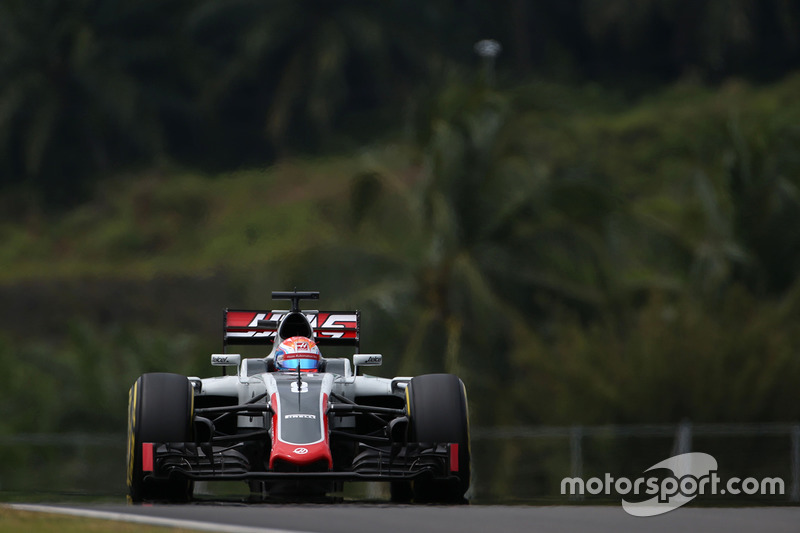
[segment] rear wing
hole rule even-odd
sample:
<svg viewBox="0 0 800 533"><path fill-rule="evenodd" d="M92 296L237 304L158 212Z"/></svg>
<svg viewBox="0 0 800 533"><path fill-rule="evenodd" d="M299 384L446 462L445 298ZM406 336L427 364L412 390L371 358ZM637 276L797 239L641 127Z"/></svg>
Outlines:
<svg viewBox="0 0 800 533"><path fill-rule="evenodd" d="M223 354L229 345L271 345L277 333L277 324L291 311L285 310L256 310L224 309L223 314ZM312 327L317 344L324 346L354 346L356 354L360 350L360 311L307 311L301 311Z"/></svg>

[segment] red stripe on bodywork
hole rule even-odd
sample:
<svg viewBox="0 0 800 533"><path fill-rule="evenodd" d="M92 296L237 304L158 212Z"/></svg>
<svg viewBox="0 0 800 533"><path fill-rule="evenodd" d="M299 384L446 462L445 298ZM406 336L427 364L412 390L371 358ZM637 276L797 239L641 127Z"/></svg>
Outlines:
<svg viewBox="0 0 800 533"><path fill-rule="evenodd" d="M247 327L253 323L258 313L256 312L228 311L226 315L226 327Z"/></svg>
<svg viewBox="0 0 800 533"><path fill-rule="evenodd" d="M323 429L325 442L329 449L330 447L329 437L328 416L328 394L324 393L322 396L322 402L321 411L324 418L324 427ZM331 460L330 466L332 469L332 458Z"/></svg>
<svg viewBox="0 0 800 533"><path fill-rule="evenodd" d="M458 458L459 454L459 443L453 443L449 445L450 451L450 472L459 472L459 462Z"/></svg>
<svg viewBox="0 0 800 533"><path fill-rule="evenodd" d="M153 443L142 443L142 471L147 472L152 472L154 469L154 448Z"/></svg>

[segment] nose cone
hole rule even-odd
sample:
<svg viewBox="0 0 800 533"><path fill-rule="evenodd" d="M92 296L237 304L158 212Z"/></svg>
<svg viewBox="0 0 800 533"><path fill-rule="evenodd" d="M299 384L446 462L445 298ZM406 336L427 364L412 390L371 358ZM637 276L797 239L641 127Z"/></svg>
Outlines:
<svg viewBox="0 0 800 533"><path fill-rule="evenodd" d="M322 442L306 445L281 442L277 442L273 447L270 457L269 466L270 470L283 471L293 471L297 470L308 471L329 471L332 467L332 458L329 446L327 442Z"/></svg>

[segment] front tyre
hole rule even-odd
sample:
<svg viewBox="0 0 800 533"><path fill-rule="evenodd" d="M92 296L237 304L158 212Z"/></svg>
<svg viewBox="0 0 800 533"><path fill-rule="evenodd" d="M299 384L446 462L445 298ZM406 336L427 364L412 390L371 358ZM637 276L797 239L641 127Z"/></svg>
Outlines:
<svg viewBox="0 0 800 533"><path fill-rule="evenodd" d="M470 485L470 452L469 429L466 392L463 383L457 376L450 374L430 374L412 378L406 390L409 421L409 441L426 443L445 443L458 444L458 469L449 480L418 479L413 482L413 495L415 501L454 503L464 501L464 496Z"/></svg>
<svg viewBox="0 0 800 533"><path fill-rule="evenodd" d="M193 486L188 479L155 480L146 478L143 470L142 443L188 442L192 439L193 391L191 384L185 376L168 373L149 373L141 376L130 389L129 400L127 454L127 482L130 500L137 503L146 500L163 500L173 502L188 501L191 497Z"/></svg>

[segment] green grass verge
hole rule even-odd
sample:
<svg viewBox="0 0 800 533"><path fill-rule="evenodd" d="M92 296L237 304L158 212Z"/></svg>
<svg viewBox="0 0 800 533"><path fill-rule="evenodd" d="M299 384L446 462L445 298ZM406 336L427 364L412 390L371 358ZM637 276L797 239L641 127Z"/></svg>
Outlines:
<svg viewBox="0 0 800 533"><path fill-rule="evenodd" d="M193 530L168 527L147 526L143 524L94 519L38 512L24 511L0 505L0 533L50 533L54 532L65 533L150 533L169 532L173 533L188 532Z"/></svg>

